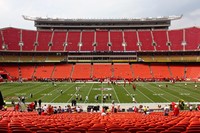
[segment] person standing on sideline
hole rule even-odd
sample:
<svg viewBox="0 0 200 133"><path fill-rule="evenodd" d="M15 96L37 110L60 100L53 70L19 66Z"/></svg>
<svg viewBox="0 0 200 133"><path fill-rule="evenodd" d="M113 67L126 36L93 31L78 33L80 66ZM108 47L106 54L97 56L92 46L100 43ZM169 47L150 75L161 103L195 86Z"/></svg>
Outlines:
<svg viewBox="0 0 200 133"><path fill-rule="evenodd" d="M39 107L41 107L42 100L40 98L38 101Z"/></svg>
<svg viewBox="0 0 200 133"><path fill-rule="evenodd" d="M88 96L86 96L85 101L86 102L88 102L89 99Z"/></svg>

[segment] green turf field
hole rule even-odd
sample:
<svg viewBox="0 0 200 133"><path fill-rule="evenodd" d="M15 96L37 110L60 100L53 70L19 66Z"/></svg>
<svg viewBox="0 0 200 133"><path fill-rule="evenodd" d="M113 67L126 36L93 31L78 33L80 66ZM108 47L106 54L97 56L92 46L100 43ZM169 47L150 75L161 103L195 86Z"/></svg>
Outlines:
<svg viewBox="0 0 200 133"><path fill-rule="evenodd" d="M122 83L117 85L104 83L103 84L99 83L78 83L60 82L56 83L56 86L52 85L52 83L48 82L41 82L43 83L38 82L38 83L0 83L0 89L4 98L8 101L11 101L12 98L16 100L18 96L25 96L27 102L28 102L40 99L44 102L53 103L70 103L73 98L75 98L75 95L82 96L82 101L78 100L79 103L102 103L103 101L102 95L110 94L112 95L112 99L108 98L104 103L111 103L113 99L116 103L132 103L132 99L134 96L138 103L149 103L166 102L170 102L174 101L177 102L181 99L188 102L200 102L200 83L195 83L199 86L196 89L194 83L189 83L188 82L186 86L185 83L160 83L161 82L153 83L144 83L142 82L136 83L136 91L133 90L132 85L126 84L126 86ZM96 95L100 95L98 101L94 100ZM76 90L76 87L80 87L80 91ZM89 99L87 102L85 99L88 95ZM30 97L31 92L33 94L33 98ZM166 88L166 84L169 86ZM61 95L61 90L63 91Z"/></svg>

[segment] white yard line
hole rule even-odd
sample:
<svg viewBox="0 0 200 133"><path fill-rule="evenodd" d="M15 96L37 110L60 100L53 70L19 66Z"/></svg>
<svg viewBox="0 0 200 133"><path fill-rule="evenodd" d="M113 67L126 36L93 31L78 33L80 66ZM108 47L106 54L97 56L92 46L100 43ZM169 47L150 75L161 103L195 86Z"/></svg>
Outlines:
<svg viewBox="0 0 200 133"><path fill-rule="evenodd" d="M63 93L67 91L71 88L76 85L76 84L77 83L73 84L64 91L63 92ZM51 103L61 95L56 96L54 99L53 99L49 102Z"/></svg>
<svg viewBox="0 0 200 133"><path fill-rule="evenodd" d="M180 99L180 98L175 95L168 92L163 89L159 89L165 93L168 93L169 95L173 95L172 96L177 98ZM149 84L150 85L154 87L153 85ZM167 87L166 89L168 89Z"/></svg>
<svg viewBox="0 0 200 133"><path fill-rule="evenodd" d="M115 89L112 84L111 84L115 94L118 101L120 103L119 99L116 93Z"/></svg>
<svg viewBox="0 0 200 133"><path fill-rule="evenodd" d="M185 95L189 97L190 97L199 101L200 99L198 99L189 95ZM174 89L169 89L176 92L180 93L182 92L177 91ZM178 88L181 89L179 87L175 86L172 87ZM186 91L189 93L193 93L192 92L185 90Z"/></svg>
<svg viewBox="0 0 200 133"><path fill-rule="evenodd" d="M91 86L89 91L87 95L89 99L89 95L94 85L94 84L93 82L92 86ZM86 98L84 102L85 104L86 102Z"/></svg>
<svg viewBox="0 0 200 133"><path fill-rule="evenodd" d="M68 104L74 96L76 94L78 94L76 93L80 91L78 90L76 90L76 91L72 96L67 102ZM84 85L83 83L80 88L81 89ZM78 84L77 82L75 85ZM72 87L71 85L70 89ZM73 86L74 86L74 85L73 84Z"/></svg>
<svg viewBox="0 0 200 133"><path fill-rule="evenodd" d="M136 90L138 91L148 99L152 102L156 102L154 101L148 97L138 89ZM142 86L141 85L141 87L142 87Z"/></svg>
<svg viewBox="0 0 200 133"><path fill-rule="evenodd" d="M150 89L145 86L143 86L143 87L156 94L158 93ZM159 97L164 99L169 102L171 102L169 100L165 98L160 96L161 95L158 95ZM153 87L155 88L154 85Z"/></svg>

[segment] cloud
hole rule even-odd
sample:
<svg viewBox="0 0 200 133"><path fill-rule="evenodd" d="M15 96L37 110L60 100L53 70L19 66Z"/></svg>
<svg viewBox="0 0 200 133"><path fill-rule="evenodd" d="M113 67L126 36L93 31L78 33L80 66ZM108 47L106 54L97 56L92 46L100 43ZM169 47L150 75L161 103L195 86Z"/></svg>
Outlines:
<svg viewBox="0 0 200 133"><path fill-rule="evenodd" d="M172 0L174 1L168 0L35 0L31 1L23 0L0 0L0 5L1 13L0 11L1 20L0 27L12 26L21 28L34 29L33 22L26 21L22 19L21 15L25 15L39 17L47 17L45 16L56 18L136 18L151 17L166 16L175 15L179 15L183 14L184 15L183 19L176 21L172 22L172 27L176 27L174 28L189 26L196 24L200 24L199 16L200 8L199 9L200 1L198 0Z"/></svg>

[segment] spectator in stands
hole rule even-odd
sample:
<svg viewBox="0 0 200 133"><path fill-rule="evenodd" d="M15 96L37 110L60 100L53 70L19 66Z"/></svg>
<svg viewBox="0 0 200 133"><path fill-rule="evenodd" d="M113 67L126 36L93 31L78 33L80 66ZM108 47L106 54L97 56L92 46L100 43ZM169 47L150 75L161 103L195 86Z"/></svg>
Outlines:
<svg viewBox="0 0 200 133"><path fill-rule="evenodd" d="M138 108L135 106L134 105L133 111L136 113L138 113Z"/></svg>
<svg viewBox="0 0 200 133"><path fill-rule="evenodd" d="M11 102L11 103L14 109L12 110L15 110L15 102L13 98Z"/></svg>
<svg viewBox="0 0 200 133"><path fill-rule="evenodd" d="M179 109L177 105L174 106L173 114L174 112L174 116L178 116L179 114Z"/></svg>
<svg viewBox="0 0 200 133"><path fill-rule="evenodd" d="M25 105L25 96L23 96L22 95L21 100Z"/></svg>
<svg viewBox="0 0 200 133"><path fill-rule="evenodd" d="M112 94L110 94L110 99L112 99Z"/></svg>
<svg viewBox="0 0 200 133"><path fill-rule="evenodd" d="M164 116L168 116L169 114L169 112L170 110L168 105L165 105L164 110Z"/></svg>
<svg viewBox="0 0 200 133"><path fill-rule="evenodd" d="M144 114L147 114L147 107L145 105L143 110Z"/></svg>
<svg viewBox="0 0 200 133"><path fill-rule="evenodd" d="M193 106L191 104L189 107L190 112L191 111L193 110Z"/></svg>

